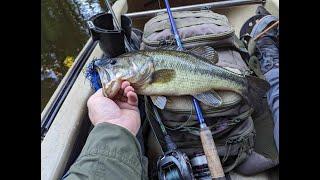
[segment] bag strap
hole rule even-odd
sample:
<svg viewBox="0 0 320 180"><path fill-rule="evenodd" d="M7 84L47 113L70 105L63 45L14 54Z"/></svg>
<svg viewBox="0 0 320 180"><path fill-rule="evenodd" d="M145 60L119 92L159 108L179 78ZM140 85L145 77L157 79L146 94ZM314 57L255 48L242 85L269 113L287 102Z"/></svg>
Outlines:
<svg viewBox="0 0 320 180"><path fill-rule="evenodd" d="M229 126L237 124L240 122L241 122L251 115L253 112L253 108L251 108L238 115L231 118L228 123ZM192 127L184 126L180 126L182 130L183 131L187 132L196 136L200 136L200 129L199 127L195 127L191 126ZM215 133L211 130L217 127L217 124L215 124L207 127L212 131L212 135L215 135Z"/></svg>
<svg viewBox="0 0 320 180"><path fill-rule="evenodd" d="M249 60L248 64L250 69L252 69L256 75L260 78L264 80L266 80L265 77L261 71L260 63L257 57L253 55L252 55Z"/></svg>

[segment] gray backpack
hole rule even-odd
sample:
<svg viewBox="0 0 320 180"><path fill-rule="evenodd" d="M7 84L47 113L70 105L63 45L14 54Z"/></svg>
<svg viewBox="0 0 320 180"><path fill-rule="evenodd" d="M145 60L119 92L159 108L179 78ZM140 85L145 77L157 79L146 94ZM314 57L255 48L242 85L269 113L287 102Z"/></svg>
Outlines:
<svg viewBox="0 0 320 180"><path fill-rule="evenodd" d="M183 44L185 48L188 48L198 46L210 45L214 47L221 47L232 46L234 43L234 29L230 25L226 16L215 13L211 11L204 10L202 11L189 11L173 12L173 16L175 19L176 25ZM155 49L161 47L161 46L174 45L175 41L174 37L171 33L171 29L167 13L163 13L151 19L145 24L143 37L142 38L143 43L141 45L140 49ZM207 31L204 33L202 32Z"/></svg>
<svg viewBox="0 0 320 180"><path fill-rule="evenodd" d="M252 114L254 110L244 103L241 96L233 92L227 91L216 91L222 99L222 105L217 108L200 103L207 124L211 130L225 172L229 172L237 167L238 171L244 174L250 174L270 168L270 164L265 167L263 159L260 163L262 168L250 169L250 164L244 162L252 156L256 156L263 151L254 152L256 136ZM247 74L251 73L248 67L237 50L239 46L237 37L234 34L234 30L229 23L227 17L207 10L205 11L192 11L172 12L183 44L187 49L204 45L214 47L218 54L219 60L216 65L221 66L237 73ZM163 110L158 109L162 120L173 140L177 145L180 150L191 156L195 153L203 152L199 135L199 127L190 96L167 97L167 103ZM168 46L174 46L175 42L170 30L170 25L167 14L161 14L148 21L145 25L141 49L153 49L162 48ZM149 102L145 99L145 106L147 118L151 119L155 116L150 109ZM273 154L273 159L278 158ZM269 160L270 156L265 159Z"/></svg>

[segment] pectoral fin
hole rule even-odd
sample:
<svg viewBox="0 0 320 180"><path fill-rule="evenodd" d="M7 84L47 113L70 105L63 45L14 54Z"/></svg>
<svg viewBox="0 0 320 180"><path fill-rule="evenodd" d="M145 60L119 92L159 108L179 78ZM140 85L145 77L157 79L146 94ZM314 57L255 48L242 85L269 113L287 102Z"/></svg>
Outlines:
<svg viewBox="0 0 320 180"><path fill-rule="evenodd" d="M222 104L222 100L220 96L214 91L209 91L199 94L193 95L196 99L205 104L209 106L217 107L221 105Z"/></svg>
<svg viewBox="0 0 320 180"><path fill-rule="evenodd" d="M161 109L164 109L165 105L166 105L167 99L165 96L150 96L151 99L154 105Z"/></svg>

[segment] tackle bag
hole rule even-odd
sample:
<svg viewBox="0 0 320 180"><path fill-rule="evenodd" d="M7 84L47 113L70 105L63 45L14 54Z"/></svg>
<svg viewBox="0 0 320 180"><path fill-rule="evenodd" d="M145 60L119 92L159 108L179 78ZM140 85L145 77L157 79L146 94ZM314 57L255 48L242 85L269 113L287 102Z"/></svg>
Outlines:
<svg viewBox="0 0 320 180"><path fill-rule="evenodd" d="M199 102L203 112L206 123L211 130L225 173L237 168L240 173L249 175L266 169L271 167L270 161L275 162L277 158L273 150L269 151L272 155L261 158L255 158L258 162L245 162L251 157L264 154L263 143L259 143L259 151L255 152L256 131L255 130L255 119L251 118L254 110L245 103L240 95L230 91L217 91L222 100L222 105L218 107L212 107ZM219 60L215 64L240 74L251 74L252 72L244 61L243 54L247 51L241 47L241 41L235 36L234 31L226 16L207 10L189 11L173 12L178 31L183 44L186 49L202 46L212 46L218 54ZM189 96L171 96L167 98L167 102L164 109L157 109L169 134L177 145L178 149L184 152L189 156L200 151L203 151L199 134L199 124L196 117L191 97ZM174 38L171 32L168 16L165 12L149 20L145 25L140 49L144 50L170 47L171 46L176 46ZM150 108L150 103L146 98L145 103L146 117L154 120L154 115ZM260 167L253 170L249 168L253 163L257 163ZM148 149L153 149L152 144L147 144ZM159 138L160 144L164 141ZM271 149L275 146L270 145ZM267 133L272 134L272 131Z"/></svg>
<svg viewBox="0 0 320 180"><path fill-rule="evenodd" d="M191 47L198 46L210 45L214 47L222 47L229 46L234 44L234 29L230 25L226 16L218 14L208 10L204 10L200 11L190 11L172 12L175 20L179 35L183 44L186 49ZM171 32L171 27L167 13L163 13L151 19L145 24L141 47L143 49L155 49L161 46L165 46L172 45L176 44L174 36Z"/></svg>

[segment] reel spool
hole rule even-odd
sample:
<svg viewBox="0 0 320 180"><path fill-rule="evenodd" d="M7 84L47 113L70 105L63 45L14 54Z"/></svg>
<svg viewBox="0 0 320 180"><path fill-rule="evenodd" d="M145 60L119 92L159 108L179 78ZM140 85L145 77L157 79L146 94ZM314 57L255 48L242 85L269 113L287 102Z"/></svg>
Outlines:
<svg viewBox="0 0 320 180"><path fill-rule="evenodd" d="M194 179L190 162L186 154L176 150L172 150L170 151L169 151L163 156L159 158L157 163L158 173L158 179L161 180L194 180Z"/></svg>
<svg viewBox="0 0 320 180"><path fill-rule="evenodd" d="M210 171L208 167L207 160L205 154L202 152L198 152L200 153L196 153L190 157L191 159L191 164L193 172L194 177L199 180L209 180L213 179L211 177Z"/></svg>

